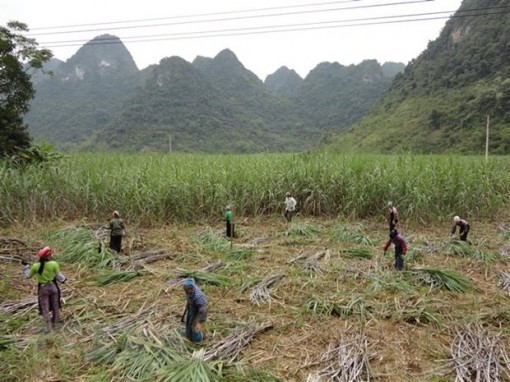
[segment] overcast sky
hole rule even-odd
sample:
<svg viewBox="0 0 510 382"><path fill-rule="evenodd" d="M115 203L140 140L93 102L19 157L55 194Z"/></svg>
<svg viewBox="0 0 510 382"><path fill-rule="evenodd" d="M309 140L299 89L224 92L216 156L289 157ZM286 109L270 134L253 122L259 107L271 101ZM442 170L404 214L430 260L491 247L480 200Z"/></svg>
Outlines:
<svg viewBox="0 0 510 382"><path fill-rule="evenodd" d="M31 34L42 46L52 50L56 58L67 60L86 42L99 35L109 33L121 38L140 69L158 62L164 57L179 56L191 62L196 56L213 57L225 48L232 50L245 67L263 79L283 65L295 70L304 78L319 62L338 62L343 65L357 64L365 59L376 59L381 63L389 61L408 63L425 49L428 42L437 38L448 17L459 8L462 0L259 0L188 0L184 1L154 0L139 1L119 0L91 0L84 2L65 0L1 0L0 24L5 25L10 19L27 23Z"/></svg>

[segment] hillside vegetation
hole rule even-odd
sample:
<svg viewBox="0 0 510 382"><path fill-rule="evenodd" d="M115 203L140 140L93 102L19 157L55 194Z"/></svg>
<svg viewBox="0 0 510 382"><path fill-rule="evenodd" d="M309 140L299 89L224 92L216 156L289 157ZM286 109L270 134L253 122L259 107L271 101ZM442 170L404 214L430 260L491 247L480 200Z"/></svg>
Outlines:
<svg viewBox="0 0 510 382"><path fill-rule="evenodd" d="M368 60L358 65L343 66L339 64L322 63L303 80L295 72L280 70L263 82L243 65L231 50L225 49L213 58L198 57L191 63L177 57L166 57L158 64L139 71L127 49L117 37L103 34L81 47L67 62L58 65L56 61L50 62L54 75L50 77L35 73L33 79L37 91L27 118L32 133L36 139L44 139L66 150L105 151L109 150L135 152L146 151L169 152L242 153L267 152L298 152L317 147L325 134L334 129L345 127L358 120L368 111L382 92L388 88L396 73L403 68L403 64L388 63L381 65L374 60Z"/></svg>
<svg viewBox="0 0 510 382"><path fill-rule="evenodd" d="M431 42L425 51L408 65L403 73L397 75L390 89L378 102L377 107L346 134L334 138L332 146L344 150L379 152L389 152L442 153L446 152L469 153L482 153L485 148L485 127L490 116L490 151L497 154L509 154L510 143L507 138L510 132L510 65L506 58L510 53L508 42L510 35L510 16L507 1L464 0L454 17L447 22L437 40Z"/></svg>

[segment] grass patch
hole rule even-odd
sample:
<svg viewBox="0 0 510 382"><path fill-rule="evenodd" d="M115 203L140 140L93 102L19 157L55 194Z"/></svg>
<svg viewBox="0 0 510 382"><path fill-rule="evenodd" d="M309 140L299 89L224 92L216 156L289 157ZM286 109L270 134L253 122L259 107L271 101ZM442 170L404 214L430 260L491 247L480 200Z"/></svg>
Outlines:
<svg viewBox="0 0 510 382"><path fill-rule="evenodd" d="M372 242L365 232L364 226L360 223L352 225L342 224L338 224L334 229L332 233L332 240L339 242L345 242L366 245L372 245Z"/></svg>
<svg viewBox="0 0 510 382"><path fill-rule="evenodd" d="M460 241L454 241L456 242L449 243L446 248L446 251L454 255L478 260L486 262L492 262L497 260L501 257L498 254L487 252L475 245L472 245L466 242Z"/></svg>

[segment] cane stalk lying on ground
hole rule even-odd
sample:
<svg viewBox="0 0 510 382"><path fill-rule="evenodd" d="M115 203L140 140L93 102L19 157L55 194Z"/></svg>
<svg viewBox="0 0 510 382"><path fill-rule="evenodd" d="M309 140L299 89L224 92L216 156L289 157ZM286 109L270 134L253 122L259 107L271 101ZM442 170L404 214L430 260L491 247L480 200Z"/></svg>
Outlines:
<svg viewBox="0 0 510 382"><path fill-rule="evenodd" d="M455 329L455 336L451 345L451 353L452 359L450 363L456 375L455 382L482 381L501 381L510 379L510 359L505 349L505 341L501 334L491 335L488 330L484 328L478 323L474 324L469 324L459 329Z"/></svg>
<svg viewBox="0 0 510 382"><path fill-rule="evenodd" d="M376 356L369 348L371 344L369 339L361 332L354 332L343 337L338 344L331 344L326 352L323 353L317 361L304 365L307 367L318 365L324 366L319 372L309 375L308 380L312 380L317 381L322 379L323 377L334 381L343 382L358 382L370 380L370 368L369 361Z"/></svg>
<svg viewBox="0 0 510 382"><path fill-rule="evenodd" d="M17 317L25 314L34 309L38 307L38 298L36 295L31 297L19 300L7 301L3 302L0 306L0 313L4 313L9 315L13 317ZM66 290L63 290L61 295L62 299L67 297L71 294Z"/></svg>
<svg viewBox="0 0 510 382"><path fill-rule="evenodd" d="M273 275L268 277L252 288L250 292L250 300L254 303L258 305L268 302L273 300L268 289L275 283L281 279L286 276L283 274Z"/></svg>
<svg viewBox="0 0 510 382"><path fill-rule="evenodd" d="M144 309L135 314L128 315L124 317L112 324L102 327L101 331L109 335L121 331L126 332L124 331L130 330L135 327L143 324L149 319L152 309Z"/></svg>
<svg viewBox="0 0 510 382"><path fill-rule="evenodd" d="M234 333L207 349L204 355L204 360L213 360L218 359L233 362L238 358L242 350L247 347L255 336L273 327L273 323L265 323L253 326L249 326Z"/></svg>
<svg viewBox="0 0 510 382"><path fill-rule="evenodd" d="M290 264L298 264L304 269L309 271L313 274L321 274L324 272L319 261L324 260L329 262L330 257L330 253L328 249L317 252L314 254L303 254L298 256L294 258L289 261Z"/></svg>

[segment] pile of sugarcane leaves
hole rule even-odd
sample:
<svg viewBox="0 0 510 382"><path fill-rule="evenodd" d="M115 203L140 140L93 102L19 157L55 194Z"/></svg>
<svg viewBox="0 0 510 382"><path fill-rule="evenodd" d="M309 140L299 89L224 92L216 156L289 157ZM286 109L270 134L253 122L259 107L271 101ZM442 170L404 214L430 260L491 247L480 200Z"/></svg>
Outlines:
<svg viewBox="0 0 510 382"><path fill-rule="evenodd" d="M108 369L111 374L126 380L146 380L164 382L196 381L200 382L217 381L225 377L225 373L239 373L240 368L234 362L255 336L271 328L273 324L267 323L250 325L237 331L209 347L198 350L194 349L190 343L186 342L178 330L170 328L166 325L156 325L148 320L144 320L140 325L132 326L127 330L118 331L107 330L108 336L103 336L104 330L96 339L92 350L87 355L87 361L95 363L101 363L111 365Z"/></svg>
<svg viewBox="0 0 510 382"><path fill-rule="evenodd" d="M145 265L159 260L171 258L171 255L162 250L151 251L147 252L136 252L128 257L123 257L115 256L100 240L102 236L98 231L84 225L67 227L54 233L51 238L60 250L59 260L65 263L81 264L89 268L99 270L96 281L99 286L103 286L121 282L126 282L138 277L146 275L149 272L145 269ZM104 227L99 228L101 231Z"/></svg>
<svg viewBox="0 0 510 382"><path fill-rule="evenodd" d="M448 269L426 268L416 268L411 271L411 274L418 278L423 283L430 286L430 288L442 288L453 292L464 293L473 289L473 281L467 277L453 270Z"/></svg>
<svg viewBox="0 0 510 382"><path fill-rule="evenodd" d="M499 255L485 250L479 245L472 245L468 242L460 241L455 240L447 244L445 251L461 257L477 259L486 262L492 262L498 260L500 256Z"/></svg>
<svg viewBox="0 0 510 382"><path fill-rule="evenodd" d="M358 382L370 380L370 368L369 363L371 359L375 358L376 353L370 350L371 343L368 337L360 331L356 330L345 334L337 344L330 344L328 350L321 355L318 360L307 364L305 367L310 367L319 365L324 367L320 371L309 375L307 381L312 382L323 380L323 378L330 380L342 382Z"/></svg>
<svg viewBox="0 0 510 382"><path fill-rule="evenodd" d="M451 357L450 366L453 368L456 375L455 382L481 381L502 381L510 379L510 360L505 348L505 342L501 334L493 335L479 323L472 323L455 330L454 337L451 346Z"/></svg>
<svg viewBox="0 0 510 382"><path fill-rule="evenodd" d="M30 297L18 300L4 301L0 306L0 313L8 315L10 317L18 317L22 316L38 307L38 296L32 296ZM69 289L64 289L61 293L61 297L65 299L72 293Z"/></svg>

